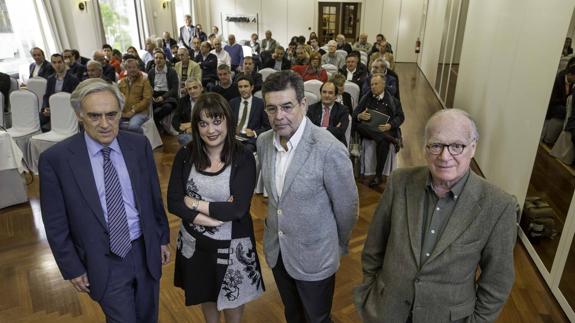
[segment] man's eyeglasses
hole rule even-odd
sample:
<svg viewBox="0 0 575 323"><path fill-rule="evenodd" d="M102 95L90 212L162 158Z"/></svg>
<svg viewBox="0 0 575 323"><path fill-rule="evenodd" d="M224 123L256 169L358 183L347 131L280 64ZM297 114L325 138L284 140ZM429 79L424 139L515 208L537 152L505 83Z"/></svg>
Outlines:
<svg viewBox="0 0 575 323"><path fill-rule="evenodd" d="M426 144L426 148L429 153L435 155L440 155L443 151L446 147L448 151L452 156L456 156L462 154L467 145L458 143L447 144L437 143L432 143L427 145Z"/></svg>
<svg viewBox="0 0 575 323"><path fill-rule="evenodd" d="M89 112L85 114L91 122L99 122L104 116L107 121L112 122L116 120L120 112L116 111L112 111L114 112L102 113L97 113Z"/></svg>
<svg viewBox="0 0 575 323"><path fill-rule="evenodd" d="M270 105L265 107L265 112L270 115L274 115L277 114L279 108L280 110L284 112L284 113L289 114L293 111L294 105L292 104L286 104L288 105L276 106Z"/></svg>

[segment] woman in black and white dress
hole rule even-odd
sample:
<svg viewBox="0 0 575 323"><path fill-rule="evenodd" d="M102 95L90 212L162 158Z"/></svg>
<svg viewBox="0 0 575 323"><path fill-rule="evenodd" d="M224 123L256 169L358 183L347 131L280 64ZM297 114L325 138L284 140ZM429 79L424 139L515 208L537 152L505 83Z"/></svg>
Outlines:
<svg viewBox="0 0 575 323"><path fill-rule="evenodd" d="M219 94L207 93L200 96L194 108L191 119L193 140L187 145L181 148L174 159L168 190L168 207L170 212L182 218L177 247L174 284L185 291L185 305L201 304L202 309L206 322L218 322L222 310L227 322L240 322L244 304L260 296L264 289L260 266L255 246L252 220L249 212L251 200L256 181L256 169L254 156L235 139L235 124L227 101Z"/></svg>

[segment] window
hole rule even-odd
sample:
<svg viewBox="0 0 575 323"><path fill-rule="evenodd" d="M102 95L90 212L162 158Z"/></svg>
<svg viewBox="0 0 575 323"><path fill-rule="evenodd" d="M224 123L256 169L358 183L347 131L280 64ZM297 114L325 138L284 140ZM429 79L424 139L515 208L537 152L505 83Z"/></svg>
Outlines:
<svg viewBox="0 0 575 323"><path fill-rule="evenodd" d="M133 0L99 0L100 13L106 38L106 42L114 48L123 52L130 46L140 47L135 1Z"/></svg>

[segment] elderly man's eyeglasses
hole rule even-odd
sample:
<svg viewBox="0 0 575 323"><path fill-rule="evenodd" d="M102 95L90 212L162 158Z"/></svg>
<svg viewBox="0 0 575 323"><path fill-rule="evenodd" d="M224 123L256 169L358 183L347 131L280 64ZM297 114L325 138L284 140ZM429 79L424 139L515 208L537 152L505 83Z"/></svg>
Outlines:
<svg viewBox="0 0 575 323"><path fill-rule="evenodd" d="M90 112L86 113L86 115L90 121L94 122L98 122L104 117L107 121L111 122L116 120L120 112L116 111L111 111L113 112L103 113L96 113Z"/></svg>
<svg viewBox="0 0 575 323"><path fill-rule="evenodd" d="M288 104L282 105L278 107L279 106L275 106L271 105L265 107L265 112L270 115L274 115L277 114L278 110L281 109L281 111L287 114L289 114L293 111L294 105L290 103Z"/></svg>
<svg viewBox="0 0 575 323"><path fill-rule="evenodd" d="M452 156L456 156L462 154L467 145L458 143L447 144L437 143L432 143L427 145L426 144L426 148L429 153L435 155L440 155L443 151L446 147L448 151Z"/></svg>

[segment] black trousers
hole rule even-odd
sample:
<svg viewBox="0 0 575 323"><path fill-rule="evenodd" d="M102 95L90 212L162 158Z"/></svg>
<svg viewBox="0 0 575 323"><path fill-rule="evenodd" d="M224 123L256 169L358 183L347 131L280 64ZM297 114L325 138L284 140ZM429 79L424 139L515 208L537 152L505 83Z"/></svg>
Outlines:
<svg viewBox="0 0 575 323"><path fill-rule="evenodd" d="M330 316L335 285L335 274L323 280L317 281L303 281L292 278L286 270L284 266L282 258L280 253L276 266L272 270L284 307L284 313L287 323L333 323Z"/></svg>
<svg viewBox="0 0 575 323"><path fill-rule="evenodd" d="M364 138L375 140L376 144L376 154L377 158L376 171L376 176L381 177L389 151L390 143L387 138L383 133L371 129L365 124L361 123L357 125L356 131Z"/></svg>

